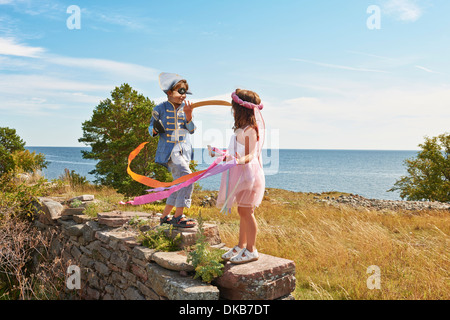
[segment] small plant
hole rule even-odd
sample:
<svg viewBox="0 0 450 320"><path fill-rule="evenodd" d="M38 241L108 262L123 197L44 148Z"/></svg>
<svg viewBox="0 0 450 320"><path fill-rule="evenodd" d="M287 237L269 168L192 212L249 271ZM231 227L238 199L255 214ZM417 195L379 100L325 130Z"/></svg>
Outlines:
<svg viewBox="0 0 450 320"><path fill-rule="evenodd" d="M160 251L170 252L171 251L176 251L179 249L179 245L181 241L181 235L179 234L173 237L173 225L163 225L161 226L157 226L149 230L144 232L140 231L140 232L137 238L138 241L141 241L143 246Z"/></svg>
<svg viewBox="0 0 450 320"><path fill-rule="evenodd" d="M98 206L98 205L94 203L92 204L87 204L84 210L83 209L83 214L93 218L96 218L99 211Z"/></svg>
<svg viewBox="0 0 450 320"><path fill-rule="evenodd" d="M196 242L194 246L194 250L187 253L187 263L191 262L195 269L196 273L193 279L200 278L204 282L209 283L217 277L221 276L223 272L224 265L221 256L226 250L212 249L207 241L204 232L203 224L203 220L200 211L198 221L198 229L197 238Z"/></svg>
<svg viewBox="0 0 450 320"><path fill-rule="evenodd" d="M83 204L82 201L78 200L80 199L76 199L72 201L71 202L69 206L72 208L78 208Z"/></svg>

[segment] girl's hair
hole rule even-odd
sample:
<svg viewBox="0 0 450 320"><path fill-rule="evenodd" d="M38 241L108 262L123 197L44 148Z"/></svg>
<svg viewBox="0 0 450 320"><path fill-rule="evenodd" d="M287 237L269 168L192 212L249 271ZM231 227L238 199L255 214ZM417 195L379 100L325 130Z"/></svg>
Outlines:
<svg viewBox="0 0 450 320"><path fill-rule="evenodd" d="M259 135L256 120L254 114L254 110L241 106L233 100L232 103L232 108L234 116L235 122L232 130L243 129L248 126L252 127L256 130L258 139L259 139ZM252 91L248 90L237 89L235 93L241 100L249 102L258 105L262 102L258 94Z"/></svg>

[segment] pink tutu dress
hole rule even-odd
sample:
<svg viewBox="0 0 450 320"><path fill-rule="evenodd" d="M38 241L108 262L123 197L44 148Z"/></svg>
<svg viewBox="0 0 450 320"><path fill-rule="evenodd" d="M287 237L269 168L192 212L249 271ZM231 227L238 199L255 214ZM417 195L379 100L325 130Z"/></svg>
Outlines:
<svg viewBox="0 0 450 320"><path fill-rule="evenodd" d="M234 206L247 207L252 207L259 206L263 198L265 190L265 178L262 164L260 140L253 152L257 153L249 163L241 165L237 165L222 173L221 183L218 195L216 206L220 208L225 208L230 209ZM245 146L237 141L236 133L231 138L227 153L234 156L237 152L240 156L245 156Z"/></svg>

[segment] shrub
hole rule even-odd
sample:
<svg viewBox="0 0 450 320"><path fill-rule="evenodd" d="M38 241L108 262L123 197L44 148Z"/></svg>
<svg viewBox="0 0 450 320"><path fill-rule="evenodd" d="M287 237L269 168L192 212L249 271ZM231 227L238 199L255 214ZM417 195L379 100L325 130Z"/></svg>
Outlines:
<svg viewBox="0 0 450 320"><path fill-rule="evenodd" d="M160 251L165 251L167 252L172 251L176 251L179 249L179 245L181 241L181 235L179 234L173 237L173 225L163 225L161 226L157 226L147 231L139 231L139 234L137 238L138 241L141 241L143 246Z"/></svg>
<svg viewBox="0 0 450 320"><path fill-rule="evenodd" d="M203 224L203 220L200 212L198 220L198 230L196 242L194 246L194 250L187 253L188 258L187 263L191 262L195 269L196 274L195 274L194 278L201 278L201 281L209 283L217 277L221 276L223 272L224 265L221 256L226 250L212 249L207 241L204 232Z"/></svg>
<svg viewBox="0 0 450 320"><path fill-rule="evenodd" d="M408 175L401 177L389 191L400 191L401 198L413 201L420 201L424 200L446 202L450 202L450 134L443 134L436 137L429 138L425 136L425 142L419 145L422 150L418 153L416 158L405 160L405 164L407 168Z"/></svg>

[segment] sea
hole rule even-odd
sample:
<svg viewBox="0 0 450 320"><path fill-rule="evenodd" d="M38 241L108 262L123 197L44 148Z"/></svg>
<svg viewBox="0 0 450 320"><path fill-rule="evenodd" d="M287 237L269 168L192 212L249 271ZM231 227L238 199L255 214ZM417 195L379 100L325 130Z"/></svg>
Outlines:
<svg viewBox="0 0 450 320"><path fill-rule="evenodd" d="M266 187L282 189L299 192L309 192L318 193L334 191L356 194L371 199L400 200L399 192L387 192L399 178L407 174L404 161L415 157L418 151L350 150L313 150L274 149L270 150L263 150L263 164L266 180ZM89 173L95 168L97 161L82 158L81 150L90 151L89 147L40 147L27 146L28 150L44 154L49 166L41 172L49 180L60 178L66 168L86 177L91 183L96 177ZM211 159L208 155L207 149L194 149L194 160L198 162L198 170L206 169L211 163ZM220 174L199 181L200 186L205 190L218 190L220 183Z"/></svg>

